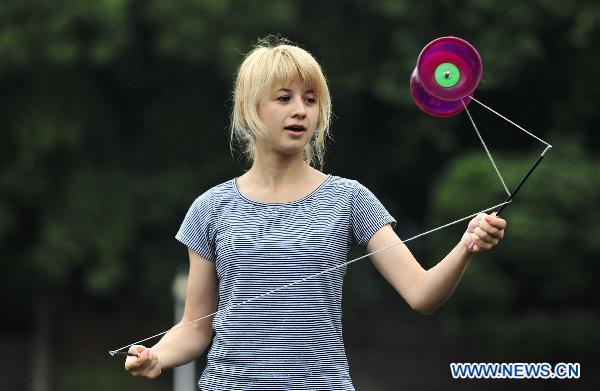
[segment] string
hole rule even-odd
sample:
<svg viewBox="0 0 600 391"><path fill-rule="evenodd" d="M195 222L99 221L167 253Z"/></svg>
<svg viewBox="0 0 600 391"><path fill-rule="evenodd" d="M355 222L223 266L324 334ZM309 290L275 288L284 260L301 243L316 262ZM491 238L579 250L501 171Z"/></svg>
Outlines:
<svg viewBox="0 0 600 391"><path fill-rule="evenodd" d="M462 99L461 102L463 105L479 139L483 146L491 163L497 174L509 198L511 194L499 170L496 165L494 160L490 152L479 131L466 105Z"/></svg>
<svg viewBox="0 0 600 391"><path fill-rule="evenodd" d="M538 137L533 134L514 122L492 109L476 99L472 96L469 96L472 100L479 104L483 107L487 109L501 118L505 120L516 127L529 135L534 138L543 143L548 147L552 147L550 144Z"/></svg>
<svg viewBox="0 0 600 391"><path fill-rule="evenodd" d="M120 351L131 346L139 344L163 335L167 333L193 324L222 312L229 311L238 307L249 303L290 287L340 268L370 256L390 249L400 244L405 243L426 235L448 227L478 215L496 209L512 201L506 201L498 204L484 210L477 212L443 225L398 242L387 246L356 258L298 280L271 290L267 292L238 303L212 313L176 326L147 338L137 341L114 350L108 351L111 356Z"/></svg>
<svg viewBox="0 0 600 391"><path fill-rule="evenodd" d="M506 201L476 213L464 217L422 233L416 235L407 239L377 250L320 272L314 274L254 297L204 316L182 324L175 326L170 329L124 346L108 352L112 357L118 352L131 346L136 345L163 335L167 333L193 324L205 319L216 315L221 312L228 311L251 302L265 297L282 290L340 268L370 256L390 249L400 244L405 243L423 236L445 228L476 216L480 213L487 212L506 205L512 201L511 194L506 185L473 119L464 102L461 100L470 120L498 176L509 197ZM542 153L542 157L552 147L551 145L502 115L471 96L468 96L474 101L529 135L545 144L547 146Z"/></svg>

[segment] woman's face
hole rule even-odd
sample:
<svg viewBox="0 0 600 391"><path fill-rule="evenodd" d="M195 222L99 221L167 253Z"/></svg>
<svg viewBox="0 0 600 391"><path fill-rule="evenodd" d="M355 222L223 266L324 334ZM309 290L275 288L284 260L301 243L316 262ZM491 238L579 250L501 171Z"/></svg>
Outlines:
<svg viewBox="0 0 600 391"><path fill-rule="evenodd" d="M318 121L319 109L319 103L312 88L305 85L300 79L296 78L288 84L282 85L275 85L262 100L259 106L258 113L272 142L272 152L278 152L285 155L301 154L305 146L311 139Z"/></svg>

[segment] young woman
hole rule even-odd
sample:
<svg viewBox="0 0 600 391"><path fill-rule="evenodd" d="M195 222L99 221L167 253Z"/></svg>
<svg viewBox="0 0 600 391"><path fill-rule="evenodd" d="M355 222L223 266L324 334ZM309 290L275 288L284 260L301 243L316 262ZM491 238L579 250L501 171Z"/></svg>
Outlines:
<svg viewBox="0 0 600 391"><path fill-rule="evenodd" d="M204 352L215 333L207 364L199 382L201 390L353 390L342 338L341 306L343 277L347 266L334 268L346 262L351 245L358 244L371 252L401 241L393 230L396 222L371 191L357 181L324 174L312 165L322 165L331 114L331 102L326 80L319 65L307 51L285 42L259 44L245 59L239 69L235 85L231 140L240 142L252 166L245 174L207 190L193 202L176 236L188 249L190 264L187 297L181 325L219 310L212 320L208 319L169 332L153 347L131 346L129 350L139 355L126 358L125 369L133 375L154 378L163 370L190 362ZM425 314L431 314L449 298L458 283L471 254L494 247L504 235L505 221L493 215L480 214L470 222L461 240L447 256L431 269L424 271L404 243L370 256L375 266L412 308ZM302 281L254 300L246 301L298 280ZM318 276L302 280L326 270Z"/></svg>

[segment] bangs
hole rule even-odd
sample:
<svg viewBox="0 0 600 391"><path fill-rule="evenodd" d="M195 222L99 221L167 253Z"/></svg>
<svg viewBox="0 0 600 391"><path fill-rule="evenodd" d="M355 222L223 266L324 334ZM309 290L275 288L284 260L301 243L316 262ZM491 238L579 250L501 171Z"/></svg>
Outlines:
<svg viewBox="0 0 600 391"><path fill-rule="evenodd" d="M273 51L269 64L269 69L266 76L265 84L271 88L277 86L290 84L295 78L299 78L305 84L307 88L312 89L317 96L321 95L325 81L322 75L321 69L317 62L312 57L302 50L301 51L294 47L284 45Z"/></svg>
<svg viewBox="0 0 600 391"><path fill-rule="evenodd" d="M300 47L286 43L279 43L279 37L268 37L260 42L245 58L237 72L233 93L233 108L231 116L231 142L230 147L233 153L233 144L237 141L242 147L249 162L253 162L257 152L256 139L268 140L259 112L260 103L274 87L289 86L296 78L300 79L306 88L312 90L318 102L319 114L314 134L310 142L305 146L304 159L310 166L315 162L322 166L324 161L325 143L328 137L332 111L331 106L331 99L325 76L319 64L311 54Z"/></svg>

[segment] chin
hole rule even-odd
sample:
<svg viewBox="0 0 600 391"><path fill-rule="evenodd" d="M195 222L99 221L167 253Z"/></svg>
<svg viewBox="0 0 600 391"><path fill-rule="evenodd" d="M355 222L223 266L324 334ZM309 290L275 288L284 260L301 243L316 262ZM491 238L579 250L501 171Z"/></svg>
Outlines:
<svg viewBox="0 0 600 391"><path fill-rule="evenodd" d="M276 152L281 155L288 157L292 157L298 155L299 155L303 157L304 148L306 144L305 144L301 147L296 147L280 148L275 151Z"/></svg>

